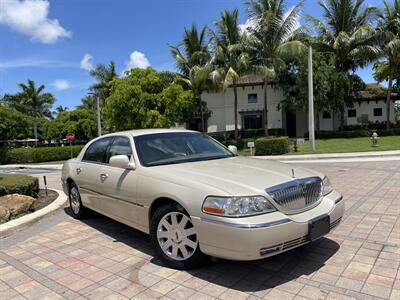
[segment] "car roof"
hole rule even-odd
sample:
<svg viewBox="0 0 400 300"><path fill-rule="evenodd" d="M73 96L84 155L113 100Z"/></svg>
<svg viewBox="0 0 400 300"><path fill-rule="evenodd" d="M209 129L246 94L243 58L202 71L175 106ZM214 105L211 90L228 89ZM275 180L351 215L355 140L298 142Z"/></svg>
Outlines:
<svg viewBox="0 0 400 300"><path fill-rule="evenodd" d="M116 132L104 135L101 137L112 136L120 134L135 136L147 135L152 134L165 133L184 132L195 132L197 131L193 131L184 129L171 129L161 128L158 128L154 129L144 129L130 130L118 132Z"/></svg>

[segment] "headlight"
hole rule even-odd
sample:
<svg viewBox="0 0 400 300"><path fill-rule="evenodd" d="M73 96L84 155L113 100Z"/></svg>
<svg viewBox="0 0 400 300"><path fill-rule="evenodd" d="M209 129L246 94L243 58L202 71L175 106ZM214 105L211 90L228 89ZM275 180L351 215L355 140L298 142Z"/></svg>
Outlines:
<svg viewBox="0 0 400 300"><path fill-rule="evenodd" d="M322 195L325 196L332 192L333 190L333 188L332 188L329 180L328 177L325 176L323 180Z"/></svg>
<svg viewBox="0 0 400 300"><path fill-rule="evenodd" d="M271 212L276 211L276 210L266 198L262 196L231 197L221 197L211 196L206 198L203 204L202 210L204 213L223 216L230 217L239 217L248 216Z"/></svg>

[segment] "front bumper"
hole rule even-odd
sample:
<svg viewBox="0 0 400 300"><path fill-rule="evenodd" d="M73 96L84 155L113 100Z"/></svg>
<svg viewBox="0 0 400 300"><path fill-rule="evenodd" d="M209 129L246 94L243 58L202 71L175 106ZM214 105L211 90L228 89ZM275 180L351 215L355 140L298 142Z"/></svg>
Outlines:
<svg viewBox="0 0 400 300"><path fill-rule="evenodd" d="M344 212L344 202L342 196L335 191L323 198L316 207L301 213L293 215L286 215L280 212L276 212L262 215L244 218L224 218L206 215L200 218L191 218L198 234L201 252L212 256L235 260L254 260L272 256L308 243L308 235L309 221L319 216L326 215L330 215L330 225L331 229L339 224Z"/></svg>

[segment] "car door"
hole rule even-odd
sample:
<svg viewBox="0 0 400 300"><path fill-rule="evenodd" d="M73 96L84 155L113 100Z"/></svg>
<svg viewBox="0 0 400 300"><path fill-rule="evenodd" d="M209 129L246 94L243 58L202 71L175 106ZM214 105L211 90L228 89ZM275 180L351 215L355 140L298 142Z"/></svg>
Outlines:
<svg viewBox="0 0 400 300"><path fill-rule="evenodd" d="M75 173L76 171L75 181L79 188L83 205L96 210L100 209L100 199L101 195L98 191L98 187L101 183L101 179L100 175L106 158L106 152L112 140L112 137L106 137L94 141L87 149L80 163L76 168Z"/></svg>
<svg viewBox="0 0 400 300"><path fill-rule="evenodd" d="M117 155L127 155L130 160L134 161L131 139L125 136L116 136L109 147L106 154L105 164L103 166L101 176L103 176L102 182L98 191L105 196L101 198L101 209L106 213L125 220L131 223L135 223L138 214L142 213L143 208L136 203L137 170L129 170L111 166L108 164L110 157Z"/></svg>

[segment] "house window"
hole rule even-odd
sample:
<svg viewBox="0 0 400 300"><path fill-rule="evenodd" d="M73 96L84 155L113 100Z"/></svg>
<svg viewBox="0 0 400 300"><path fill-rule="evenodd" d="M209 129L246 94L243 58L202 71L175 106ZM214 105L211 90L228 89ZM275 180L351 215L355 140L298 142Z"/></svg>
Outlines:
<svg viewBox="0 0 400 300"><path fill-rule="evenodd" d="M349 109L348 112L348 118L355 118L356 116L356 109Z"/></svg>
<svg viewBox="0 0 400 300"><path fill-rule="evenodd" d="M257 103L257 94L253 93L254 94L248 94L248 103Z"/></svg>
<svg viewBox="0 0 400 300"><path fill-rule="evenodd" d="M262 119L262 115L260 114L249 114L243 116L244 129L256 129L263 128Z"/></svg>
<svg viewBox="0 0 400 300"><path fill-rule="evenodd" d="M382 108L374 108L373 112L374 116L382 116Z"/></svg>
<svg viewBox="0 0 400 300"><path fill-rule="evenodd" d="M327 111L324 111L322 115L323 119L331 119L331 113Z"/></svg>

